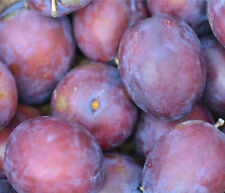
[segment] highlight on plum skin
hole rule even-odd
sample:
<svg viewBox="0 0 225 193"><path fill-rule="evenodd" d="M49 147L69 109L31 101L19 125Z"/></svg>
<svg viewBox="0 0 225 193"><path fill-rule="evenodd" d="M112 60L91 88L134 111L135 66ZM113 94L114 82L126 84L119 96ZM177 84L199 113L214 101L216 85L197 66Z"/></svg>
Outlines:
<svg viewBox="0 0 225 193"><path fill-rule="evenodd" d="M131 157L117 153L109 153L105 154L103 159L104 171L105 171L103 184L97 193L136 193L140 183L141 183L142 172L142 168L138 165L136 163Z"/></svg>
<svg viewBox="0 0 225 193"><path fill-rule="evenodd" d="M161 138L153 150L148 156L145 165L143 173L143 184L144 193L183 193L196 192L224 193L225 189L225 134L207 122L194 120L196 121L187 121L178 125L166 135Z"/></svg>
<svg viewBox="0 0 225 193"><path fill-rule="evenodd" d="M186 22L199 34L205 34L209 31L209 27L207 15L207 6L208 0L180 0L176 1L172 0L147 0L147 4L150 12L153 15L168 14L172 16L177 19L182 20Z"/></svg>
<svg viewBox="0 0 225 193"><path fill-rule="evenodd" d="M137 133L136 131L134 142L137 153L144 156L146 158L149 153L151 152L158 141L164 134L168 134L168 132L172 130L174 126L185 121L190 120L201 120L214 124L214 121L212 115L206 107L206 106L201 103L198 103L190 112L180 119L172 121L158 119L151 115L143 112L141 114L140 119L137 126Z"/></svg>
<svg viewBox="0 0 225 193"><path fill-rule="evenodd" d="M0 132L2 128L3 128L10 122L16 111L17 105L18 96L16 84L14 78L11 73L5 65L5 64L0 61Z"/></svg>
<svg viewBox="0 0 225 193"><path fill-rule="evenodd" d="M37 11L45 16L59 17L67 15L84 7L88 5L91 1L92 0L25 0L29 7L36 11Z"/></svg>
<svg viewBox="0 0 225 193"><path fill-rule="evenodd" d="M208 0L208 18L210 26L215 36L223 46L224 48L225 46L225 23L224 19L225 15L224 8L225 10L225 5L223 0Z"/></svg>
<svg viewBox="0 0 225 193"><path fill-rule="evenodd" d="M4 172L3 165L4 156L5 148L7 142L10 135L14 128L18 126L21 123L26 120L34 117L41 116L41 114L36 108L29 106L21 104L18 104L18 106L15 114L13 118L9 124L1 130L0 131L0 172Z"/></svg>
<svg viewBox="0 0 225 193"><path fill-rule="evenodd" d="M25 104L40 104L46 101L50 96L55 85L63 76L72 64L75 53L75 45L72 33L72 27L69 22L68 18L64 17L55 19L45 17L31 10L25 9L18 9L18 10L4 17L0 21L0 58L10 69L14 76L17 83L20 101Z"/></svg>
<svg viewBox="0 0 225 193"><path fill-rule="evenodd" d="M96 192L103 180L102 154L101 149L93 136L85 128L78 124L66 122L62 120L50 117L39 117L37 118L30 119L17 126L10 136L6 146L4 162L4 167L5 173L12 186L17 192L30 193L68 192L91 193Z"/></svg>
<svg viewBox="0 0 225 193"><path fill-rule="evenodd" d="M117 56L119 44L122 35L127 27L132 24L140 20L148 17L149 15L146 4L145 0L109 0L105 1L97 0L93 0L88 6L76 12L73 17L74 34L76 38L77 43L82 52L89 58L96 61L107 62L113 59Z"/></svg>
<svg viewBox="0 0 225 193"><path fill-rule="evenodd" d="M128 92L128 93L137 106L147 113L150 113L161 119L178 119L188 113L201 97L205 86L206 76L206 69L199 39L191 28L184 22L176 20L169 16L154 16L150 18L143 20L128 28L123 35L120 43L119 52L119 67L122 79Z"/></svg>
<svg viewBox="0 0 225 193"><path fill-rule="evenodd" d="M76 122L86 127L95 137L103 150L108 150L117 146L130 136L133 131L137 118L137 108L130 99L126 92L123 84L122 83L118 69L106 64L97 62L91 62L79 66L70 71L57 86L52 95L51 106L52 115L64 119L74 122Z"/></svg>
<svg viewBox="0 0 225 193"><path fill-rule="evenodd" d="M213 112L221 116L225 115L225 90L224 92L225 87L224 83L225 79L225 49L214 37L210 36L205 37L201 39L206 60L207 70L207 78L206 85L203 97L204 101Z"/></svg>

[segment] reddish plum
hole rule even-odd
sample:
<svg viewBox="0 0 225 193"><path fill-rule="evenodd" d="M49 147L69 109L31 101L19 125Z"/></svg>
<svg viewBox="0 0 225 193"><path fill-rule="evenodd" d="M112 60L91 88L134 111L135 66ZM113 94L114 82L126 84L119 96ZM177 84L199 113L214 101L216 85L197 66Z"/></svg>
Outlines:
<svg viewBox="0 0 225 193"><path fill-rule="evenodd" d="M67 193L71 192L88 193L94 193L100 186L103 180L102 153L100 148L94 137L83 127L81 125L68 123L61 120L49 117L40 117L31 119L20 124L11 134L6 146L4 162L4 169L8 179L16 191L20 193Z"/></svg>
<svg viewBox="0 0 225 193"><path fill-rule="evenodd" d="M224 193L225 189L225 135L219 130L209 123L202 121L188 121L178 125L171 131L160 139L154 149L148 156L145 165L143 175L143 185L144 193Z"/></svg>
<svg viewBox="0 0 225 193"><path fill-rule="evenodd" d="M52 97L51 106L52 114L57 117L80 123L80 124L85 126L96 138L103 150L107 150L113 148L123 142L132 132L136 122L137 114L137 108L128 97L121 80L119 72L116 68L106 64L95 62L91 62L77 67L70 71L57 86Z"/></svg>
<svg viewBox="0 0 225 193"><path fill-rule="evenodd" d="M214 123L213 118L209 111L208 110L203 104L200 103L194 107L193 108L189 113L182 118L177 120L172 121L162 120L158 119L153 116L149 114L142 112L137 128L138 129L135 138L135 146L138 153L145 156L146 157L152 150L154 146L157 142L165 133L170 131L176 125L182 122L189 120L203 120L210 123Z"/></svg>
<svg viewBox="0 0 225 193"><path fill-rule="evenodd" d="M152 17L141 21L127 29L121 39L119 51L119 67L122 79L129 94L135 103L144 111L152 114L161 119L178 119L188 113L200 98L204 89L206 76L206 71L200 42L193 30L184 22L176 20L169 16L154 16Z"/></svg>
<svg viewBox="0 0 225 193"><path fill-rule="evenodd" d="M202 44L203 46L206 59L207 69L207 78L206 87L204 93L204 100L206 104L207 104L212 111L220 115L225 115L225 62L225 48L220 45L217 41L217 40L209 36L202 39Z"/></svg>
<svg viewBox="0 0 225 193"><path fill-rule="evenodd" d="M15 80L11 73L5 65L0 61L0 116L0 130L10 122L16 111L17 105L17 89Z"/></svg>
<svg viewBox="0 0 225 193"><path fill-rule="evenodd" d="M224 0L208 0L208 18L210 25L211 28L214 34L221 44L225 47L225 19L224 21L225 15L225 7Z"/></svg>
<svg viewBox="0 0 225 193"><path fill-rule="evenodd" d="M131 157L116 153L105 154L103 161L105 174L104 176L104 180L102 186L98 192L99 193L135 193L141 181L142 171L141 167L137 165L133 159Z"/></svg>
<svg viewBox="0 0 225 193"><path fill-rule="evenodd" d="M207 4L208 0L147 0L148 7L152 15L167 14L168 14L178 19L183 20L188 23L191 27L199 33L207 33L205 32L209 30L209 27L207 15Z"/></svg>
<svg viewBox="0 0 225 193"><path fill-rule="evenodd" d="M74 40L73 42L72 29L69 20L65 17L56 19L44 17L30 10L24 9L20 9L4 17L0 22L0 57L10 69L16 80L19 92L19 96L23 103L28 104L39 104L47 100L56 84L62 77L71 65L75 53Z"/></svg>
<svg viewBox="0 0 225 193"><path fill-rule="evenodd" d="M74 15L73 22L74 28L74 32L78 45L84 54L88 57L94 60L105 62L113 59L117 55L119 44L121 37L128 25L133 23L141 19L148 17L148 13L145 0L110 0L104 1L98 0L94 0L86 7L78 11Z"/></svg>
<svg viewBox="0 0 225 193"><path fill-rule="evenodd" d="M82 8L86 6L87 4L91 2L91 0L24 0L28 3L29 7L41 13L46 16L60 17L66 15Z"/></svg>
<svg viewBox="0 0 225 193"><path fill-rule="evenodd" d="M40 112L35 108L33 107L20 104L19 104L17 108L17 109L16 113L14 117L8 126L7 126L1 130L0 131L0 172L3 171L3 163L5 148L7 142L10 135L14 128L18 126L21 123L26 120L34 117L41 116Z"/></svg>

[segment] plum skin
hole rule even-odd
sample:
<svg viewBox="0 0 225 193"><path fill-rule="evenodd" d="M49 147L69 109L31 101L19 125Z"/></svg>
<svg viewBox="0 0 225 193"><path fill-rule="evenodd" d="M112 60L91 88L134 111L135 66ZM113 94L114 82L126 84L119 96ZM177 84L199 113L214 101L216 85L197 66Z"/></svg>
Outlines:
<svg viewBox="0 0 225 193"><path fill-rule="evenodd" d="M186 121L176 126L168 135L164 135L159 141L153 150L148 156L145 163L143 174L143 183L144 193L171 193L169 192L178 193L197 193L201 192L208 193L223 193L225 189L225 135L219 130L207 122L194 120L196 121Z"/></svg>
<svg viewBox="0 0 225 193"><path fill-rule="evenodd" d="M119 75L119 71L115 68L107 64L96 62L92 62L78 66L70 71L57 86L52 96L51 107L52 115L64 119L74 122L76 122L86 127L96 138L101 147L104 151L111 149L117 146L130 136L133 131L137 118L137 109L136 107L127 95Z"/></svg>
<svg viewBox="0 0 225 193"><path fill-rule="evenodd" d="M103 62L107 62L114 59L117 55L118 51L119 43L123 33L128 26L140 20L148 17L148 12L145 0L116 0L104 1L94 0L86 7L76 12L73 17L74 34L77 43L82 52L89 58L93 60Z"/></svg>
<svg viewBox="0 0 225 193"><path fill-rule="evenodd" d="M207 14L207 6L208 0L181 0L177 1L171 0L147 0L147 4L150 11L152 15L167 14L171 15L177 19L182 20L188 23L197 33L202 35L203 34L209 31L209 28Z"/></svg>
<svg viewBox="0 0 225 193"><path fill-rule="evenodd" d="M152 17L141 21L126 30L121 40L119 50L119 67L124 85L130 96L137 106L147 113L150 113L161 119L179 119L191 110L192 106L195 105L202 95L205 86L206 78L206 69L199 39L191 28L184 22L176 20L169 16L154 16Z"/></svg>
<svg viewBox="0 0 225 193"><path fill-rule="evenodd" d="M102 156L102 152L98 144L95 139L85 128L78 124L66 122L62 120L50 117L39 117L27 120L14 129L7 143L5 152L4 163L4 168L6 176L16 191L26 193L41 193L55 192L59 193L68 192L91 193L96 192L103 180Z"/></svg>
<svg viewBox="0 0 225 193"><path fill-rule="evenodd" d="M151 152L155 145L162 136L172 130L174 126L182 122L189 120L203 120L212 124L214 123L214 121L212 115L206 107L206 106L201 103L198 103L190 112L180 119L172 121L158 119L151 115L143 112L141 114L140 119L137 126L137 131L135 135L135 139L134 141L137 153L144 156L145 158Z"/></svg>
<svg viewBox="0 0 225 193"><path fill-rule="evenodd" d="M72 28L68 18L64 17L55 19L45 17L31 10L25 9L20 9L4 17L0 21L0 59L9 67L15 78L17 84L20 101L25 104L40 104L46 101L50 96L55 85L63 76L72 64L75 54L75 45L72 33Z"/></svg>
<svg viewBox="0 0 225 193"><path fill-rule="evenodd" d="M3 163L5 148L7 142L10 135L14 128L24 121L30 118L41 116L41 114L36 108L29 106L21 104L18 104L16 112L13 118L9 124L1 130L0 131L0 171L4 172L3 167Z"/></svg>
<svg viewBox="0 0 225 193"><path fill-rule="evenodd" d="M37 11L45 16L61 17L67 15L84 7L92 1L93 0L78 0L80 1L74 0L69 0L71 1L66 0L66 2L64 2L61 0L56 0L56 11L58 12L54 13L52 11L52 2L48 0L26 0L26 2L30 8L31 8L36 11Z"/></svg>
<svg viewBox="0 0 225 193"><path fill-rule="evenodd" d="M5 65L5 64L0 61L0 115L1 113L0 120L0 130L3 128L10 122L14 115L16 111L17 106L18 96L17 88L15 80L12 74L9 70Z"/></svg>
<svg viewBox="0 0 225 193"><path fill-rule="evenodd" d="M102 185L98 192L99 193L116 193L135 193L141 181L142 169L139 165L136 164L134 160L130 157L129 156L117 153L108 153L104 155L104 157L103 162L105 174L104 176L104 180Z"/></svg>

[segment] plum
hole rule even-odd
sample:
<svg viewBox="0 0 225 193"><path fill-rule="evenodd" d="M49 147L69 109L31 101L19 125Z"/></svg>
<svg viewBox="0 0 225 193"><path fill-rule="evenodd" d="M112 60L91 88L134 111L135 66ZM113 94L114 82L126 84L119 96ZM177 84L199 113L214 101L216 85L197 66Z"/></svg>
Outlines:
<svg viewBox="0 0 225 193"><path fill-rule="evenodd" d="M180 119L172 121L162 120L158 119L151 115L143 112L141 114L140 120L139 120L137 128L137 132L135 136L135 141L134 141L137 152L142 155L146 157L152 150L154 146L157 142L163 135L171 130L176 125L182 122L189 120L203 120L210 123L214 123L212 115L204 105L200 103L198 103L189 113Z"/></svg>
<svg viewBox="0 0 225 193"><path fill-rule="evenodd" d="M151 14L154 15L164 14L168 14L176 18L177 19L182 20L188 23L196 32L200 34L205 33L209 31L209 27L207 15L207 6L208 0L147 0L147 4Z"/></svg>
<svg viewBox="0 0 225 193"><path fill-rule="evenodd" d="M143 172L143 185L144 193L219 193L224 193L225 189L225 134L215 127L207 122L194 120L196 121L187 121L178 125L166 135L162 136L151 153L148 155Z"/></svg>
<svg viewBox="0 0 225 193"><path fill-rule="evenodd" d="M8 125L0 131L0 172L3 171L3 163L5 148L7 142L10 135L14 128L18 126L21 123L26 120L34 117L41 116L41 113L35 108L30 106L19 104L17 108L16 114L15 115L9 125Z"/></svg>
<svg viewBox="0 0 225 193"><path fill-rule="evenodd" d="M203 97L205 102L212 111L217 114L221 116L221 115L225 115L225 83L224 85L225 79L225 48L219 44L215 38L211 36L208 36L201 39L202 44L204 49L204 53L206 58L207 70L207 77L206 86Z"/></svg>
<svg viewBox="0 0 225 193"><path fill-rule="evenodd" d="M17 105L18 96L17 91L16 83L14 77L5 65L5 64L0 61L0 115L1 113L0 120L0 132L2 128L8 124L14 115L16 111Z"/></svg>
<svg viewBox="0 0 225 193"><path fill-rule="evenodd" d="M66 122L62 120L50 117L39 117L25 121L15 128L10 136L6 146L4 162L4 170L9 181L15 190L19 193L68 193L66 192L92 193L96 192L103 180L102 152L97 142L87 129L78 124Z"/></svg>
<svg viewBox="0 0 225 193"><path fill-rule="evenodd" d="M52 115L58 117L84 125L96 138L103 150L111 149L123 142L132 132L136 122L137 116L137 109L128 96L122 83L118 69L106 64L97 62L91 62L79 66L70 71L57 86L52 95L51 106Z"/></svg>
<svg viewBox="0 0 225 193"><path fill-rule="evenodd" d="M23 9L19 9L4 17L0 21L0 59L9 67L15 78L17 83L19 93L19 97L24 104L41 104L49 98L56 84L62 77L72 64L75 53L75 46L72 33L72 29L68 19L65 17L56 19L44 17L31 10Z"/></svg>
<svg viewBox="0 0 225 193"><path fill-rule="evenodd" d="M83 53L88 57L93 60L104 62L114 59L117 55L120 40L122 35L129 24L132 24L141 19L148 17L148 13L146 3L144 0L112 0L104 1L98 0L94 0L86 7L78 11L74 15L73 20L74 32L76 39L78 45Z"/></svg>
<svg viewBox="0 0 225 193"><path fill-rule="evenodd" d="M129 94L138 107L147 113L150 113L161 119L179 119L191 110L201 97L205 86L206 78L206 69L199 39L194 32L185 22L176 20L169 16L154 16L150 18L143 20L129 27L124 33L120 43L119 52L119 67L122 79Z"/></svg>
<svg viewBox="0 0 225 193"><path fill-rule="evenodd" d="M225 19L224 21L225 14L225 10L224 12L225 7L224 0L208 0L208 18L210 26L214 34L221 44L225 47Z"/></svg>
<svg viewBox="0 0 225 193"><path fill-rule="evenodd" d="M80 9L84 7L89 3L92 1L90 0L25 0L25 1L29 6L31 8L41 13L46 16L60 17L71 13Z"/></svg>
<svg viewBox="0 0 225 193"><path fill-rule="evenodd" d="M140 166L138 166L132 158L128 156L116 153L107 153L109 154L105 154L103 161L104 169L105 172L104 179L103 183L98 193L135 193L141 181L142 170Z"/></svg>

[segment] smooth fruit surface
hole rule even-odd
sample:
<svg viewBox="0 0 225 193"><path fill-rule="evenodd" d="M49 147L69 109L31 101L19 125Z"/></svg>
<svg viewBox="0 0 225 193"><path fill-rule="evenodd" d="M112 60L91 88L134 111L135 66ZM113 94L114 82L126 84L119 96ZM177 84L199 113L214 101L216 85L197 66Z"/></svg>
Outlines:
<svg viewBox="0 0 225 193"><path fill-rule="evenodd" d="M200 98L204 90L206 75L206 70L202 53L200 41L192 29L184 22L176 20L169 16L155 16L141 21L127 29L123 35L120 43L119 54L119 67L122 79L129 94L138 107L147 113L151 113L157 117L163 119L178 119L188 113Z"/></svg>

